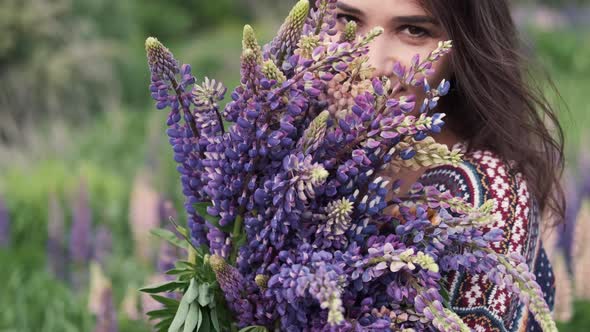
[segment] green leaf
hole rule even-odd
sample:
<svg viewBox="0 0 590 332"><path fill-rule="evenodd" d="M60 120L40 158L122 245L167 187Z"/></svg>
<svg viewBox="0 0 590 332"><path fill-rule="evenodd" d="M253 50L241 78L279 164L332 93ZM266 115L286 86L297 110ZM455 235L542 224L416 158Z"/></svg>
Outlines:
<svg viewBox="0 0 590 332"><path fill-rule="evenodd" d="M157 323L154 327L157 331L168 331L169 327L173 320L173 316L169 318L165 319Z"/></svg>
<svg viewBox="0 0 590 332"><path fill-rule="evenodd" d="M214 328L216 331L221 332L221 330L217 313L217 309L215 308L213 308L209 307L211 308L210 313L210 318Z"/></svg>
<svg viewBox="0 0 590 332"><path fill-rule="evenodd" d="M199 292L198 301L200 305L204 307L208 305L211 301L211 295L209 291L210 284L208 283L204 283L199 286Z"/></svg>
<svg viewBox="0 0 590 332"><path fill-rule="evenodd" d="M173 275L188 274L188 273L192 274L193 272L192 270L185 268L175 268L165 271L165 274L169 275Z"/></svg>
<svg viewBox="0 0 590 332"><path fill-rule="evenodd" d="M177 308L179 305L179 301L174 299L169 298L164 296L156 295L155 294L150 296L158 302L165 305L166 307L170 307Z"/></svg>
<svg viewBox="0 0 590 332"><path fill-rule="evenodd" d="M188 230L184 227L178 225L174 228L176 228L176 230L186 238L190 238L190 234Z"/></svg>
<svg viewBox="0 0 590 332"><path fill-rule="evenodd" d="M176 262L176 266L180 268L183 267L185 267L193 270L196 269L196 265L192 263L187 261L180 260Z"/></svg>
<svg viewBox="0 0 590 332"><path fill-rule="evenodd" d="M223 120L223 124L225 132L228 132L231 127L234 124L231 122Z"/></svg>
<svg viewBox="0 0 590 332"><path fill-rule="evenodd" d="M145 293L147 293L154 294L171 291L182 288L186 287L186 283L182 282L174 281L170 281L172 282L166 282L158 284L147 286L140 289L138 290Z"/></svg>
<svg viewBox="0 0 590 332"><path fill-rule="evenodd" d="M189 307L188 313L185 321L184 326L183 332L192 332L196 327L198 331L198 327L201 323L202 319L202 314L199 306L198 303L191 303Z"/></svg>
<svg viewBox="0 0 590 332"><path fill-rule="evenodd" d="M240 332L268 332L268 331L265 327L261 326L249 326L244 328L240 330L238 331Z"/></svg>
<svg viewBox="0 0 590 332"><path fill-rule="evenodd" d="M210 313L208 309L206 308L201 308L202 310L202 324L197 329L198 332L202 331L205 332L211 332L211 328Z"/></svg>
<svg viewBox="0 0 590 332"><path fill-rule="evenodd" d="M180 303L179 307L169 328L168 332L178 332L185 321L189 312L189 308L190 304L183 300Z"/></svg>
<svg viewBox="0 0 590 332"><path fill-rule="evenodd" d="M184 295L182 300L187 302L188 303L193 303L198 296L199 296L199 293L200 287L196 285L195 279L193 277L190 282L190 283L189 287Z"/></svg>
<svg viewBox="0 0 590 332"><path fill-rule="evenodd" d="M213 224L213 225L226 232L231 233L233 227L229 226L223 227L219 224L220 217L216 217L209 215L206 208L213 205L209 202L201 202L199 203L195 203L194 206L198 214L206 220Z"/></svg>
<svg viewBox="0 0 590 332"><path fill-rule="evenodd" d="M151 234L168 242L171 244L183 249L186 249L188 244L184 241L183 240L178 238L174 233L168 230L159 228L149 230Z"/></svg>
<svg viewBox="0 0 590 332"><path fill-rule="evenodd" d="M160 310L156 310L150 311L146 313L150 318L150 320L155 319L167 317L173 318L176 312L176 310L172 309L158 309Z"/></svg>

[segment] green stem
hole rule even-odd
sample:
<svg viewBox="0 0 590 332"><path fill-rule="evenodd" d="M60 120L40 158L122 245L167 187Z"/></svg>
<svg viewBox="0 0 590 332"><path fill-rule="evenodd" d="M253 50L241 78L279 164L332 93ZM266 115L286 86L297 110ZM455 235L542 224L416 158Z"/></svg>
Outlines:
<svg viewBox="0 0 590 332"><path fill-rule="evenodd" d="M239 237L242 230L243 217L243 213L241 210L239 214L236 218L234 222L234 225L231 237L232 239L232 246L229 261L230 264L233 265L235 264L237 258L238 248L237 238Z"/></svg>

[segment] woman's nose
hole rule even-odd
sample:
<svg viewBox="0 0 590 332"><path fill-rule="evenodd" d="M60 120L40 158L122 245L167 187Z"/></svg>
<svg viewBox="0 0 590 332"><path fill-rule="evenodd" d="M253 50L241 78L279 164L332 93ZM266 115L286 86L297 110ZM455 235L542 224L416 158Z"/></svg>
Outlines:
<svg viewBox="0 0 590 332"><path fill-rule="evenodd" d="M389 77L392 75L395 62L397 61L394 53L395 47L383 36L379 36L369 45L368 62L375 70L373 76L376 77L386 76Z"/></svg>

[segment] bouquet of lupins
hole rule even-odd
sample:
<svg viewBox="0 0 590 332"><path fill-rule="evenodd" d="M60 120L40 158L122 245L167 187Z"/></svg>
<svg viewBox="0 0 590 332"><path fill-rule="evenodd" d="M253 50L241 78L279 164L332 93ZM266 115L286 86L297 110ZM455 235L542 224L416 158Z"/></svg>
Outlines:
<svg viewBox="0 0 590 332"><path fill-rule="evenodd" d="M167 273L177 278L167 283L143 288L148 293L178 292L176 297L153 295L164 307L150 313L160 331L365 331L470 331L448 304L444 273L460 269L473 273L485 273L491 281L511 288L526 302L545 331L557 330L542 295L522 256L497 254L491 247L504 236L502 230L492 227L491 201L477 208L434 188L415 184L408 195L400 197L400 181L388 181L388 176L400 170L461 162L461 152L436 143L430 135L441 131L443 114L433 112L439 99L449 92L449 82L443 81L436 87L430 87L427 79L433 72L433 64L451 50L451 42L442 42L425 60L416 56L408 68L398 64L393 69L394 79L372 77L367 56L371 41L382 33L380 27L358 36L355 23L349 23L341 34L336 34L335 0L317 0L313 9L307 0L297 2L273 41L261 48L250 25L244 28L240 84L231 94L231 100L222 111L218 105L227 91L220 83L206 78L198 84L189 65L179 65L170 51L154 38L147 38L146 47L152 82L150 87L158 109L169 109L167 133L181 177L189 228L176 226L184 241L163 230L155 232L178 246L189 247L189 257ZM416 107L415 96L397 96L404 86L424 87L426 94L418 115L410 115Z"/></svg>

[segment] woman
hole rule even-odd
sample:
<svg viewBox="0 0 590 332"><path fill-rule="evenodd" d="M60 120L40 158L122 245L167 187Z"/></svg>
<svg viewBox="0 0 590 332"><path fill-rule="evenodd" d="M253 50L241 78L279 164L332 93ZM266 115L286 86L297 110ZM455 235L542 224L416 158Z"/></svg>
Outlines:
<svg viewBox="0 0 590 332"><path fill-rule="evenodd" d="M437 186L439 190L448 190L477 206L489 199L494 199L498 226L505 230L505 240L494 249L503 253L515 251L524 254L543 289L547 301L552 306L554 290L553 274L540 240L541 214L552 212L557 220L562 220L564 208L563 194L558 182L563 166L563 134L553 110L538 91L527 85L523 60L518 51L517 32L511 17L507 0L340 0L338 4L338 23L341 29L349 21L355 21L361 34L376 26L384 27L384 33L372 43L369 60L377 76L391 76L394 63L408 64L415 53L423 58L436 47L439 41L452 40L454 47L450 55L436 64L436 74L429 78L430 86L436 86L444 77L451 81L453 88L448 96L443 97L437 112L446 113L447 127L434 139L450 147L460 144L465 153L464 162L457 167L444 166L396 175L404 180L403 193L413 182ZM447 276L450 288L450 305L474 331L541 331L525 306L505 288L495 286L480 275L468 275L458 272ZM419 106L422 89L408 89L400 94L417 94ZM549 122L555 132L557 139L553 137L548 127Z"/></svg>

